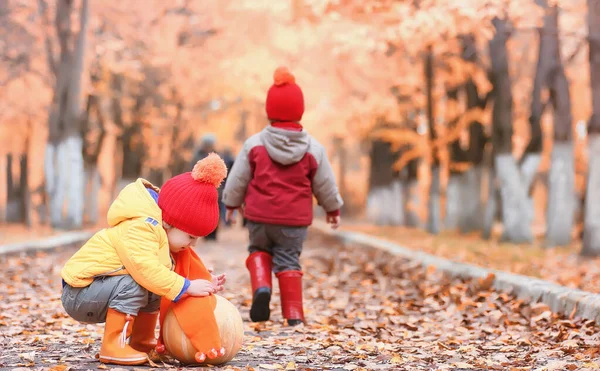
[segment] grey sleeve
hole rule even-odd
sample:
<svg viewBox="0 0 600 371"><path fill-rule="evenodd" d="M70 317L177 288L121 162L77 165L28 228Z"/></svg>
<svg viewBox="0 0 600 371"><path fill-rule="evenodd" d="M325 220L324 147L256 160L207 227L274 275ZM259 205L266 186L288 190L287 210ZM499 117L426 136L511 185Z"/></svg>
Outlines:
<svg viewBox="0 0 600 371"><path fill-rule="evenodd" d="M227 178L223 192L223 203L230 208L238 208L244 203L247 187L252 177L252 173L248 157L249 153L249 145L246 143L238 155L234 162L230 172Z"/></svg>
<svg viewBox="0 0 600 371"><path fill-rule="evenodd" d="M340 209L344 203L339 193L332 167L329 161L325 149L319 145L314 151L317 162L317 170L312 180L312 190L319 204L324 208L326 212L332 212Z"/></svg>

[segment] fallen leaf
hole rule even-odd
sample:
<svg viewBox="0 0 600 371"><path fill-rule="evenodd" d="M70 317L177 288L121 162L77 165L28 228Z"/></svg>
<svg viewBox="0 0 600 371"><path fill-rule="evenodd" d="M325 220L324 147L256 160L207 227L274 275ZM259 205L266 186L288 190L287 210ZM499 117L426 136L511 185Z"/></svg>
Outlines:
<svg viewBox="0 0 600 371"><path fill-rule="evenodd" d="M578 348L579 346L579 345L578 341L574 339L569 339L571 340L566 340L564 341L560 344L561 348Z"/></svg>
<svg viewBox="0 0 600 371"><path fill-rule="evenodd" d="M150 366L150 367L159 368L160 366L154 362L150 356L149 355L147 359Z"/></svg>
<svg viewBox="0 0 600 371"><path fill-rule="evenodd" d="M404 363L404 361L402 357L398 355L394 355L390 360L390 363L397 364Z"/></svg>
<svg viewBox="0 0 600 371"><path fill-rule="evenodd" d="M552 312L550 311L546 311L531 319L532 323L536 323L543 320L549 320L552 316Z"/></svg>
<svg viewBox="0 0 600 371"><path fill-rule="evenodd" d="M283 366L282 366L278 364L260 364L259 367L262 368L269 370L272 370L283 369Z"/></svg>
<svg viewBox="0 0 600 371"><path fill-rule="evenodd" d="M23 353L19 354L19 357L25 360L32 362L34 362L36 353L37 352L33 351L28 353Z"/></svg>
<svg viewBox="0 0 600 371"><path fill-rule="evenodd" d="M63 365L57 365L50 368L49 371L67 371L71 369L72 368L71 366Z"/></svg>
<svg viewBox="0 0 600 371"><path fill-rule="evenodd" d="M564 361L553 360L551 361L550 361L544 366L540 368L536 369L536 371L555 371L564 370L568 362Z"/></svg>
<svg viewBox="0 0 600 371"><path fill-rule="evenodd" d="M475 367L467 363L463 362L457 362L453 364L453 366L462 369L471 369Z"/></svg>
<svg viewBox="0 0 600 371"><path fill-rule="evenodd" d="M600 369L600 364L599 364L595 362L590 362L583 364L583 368L586 369Z"/></svg>

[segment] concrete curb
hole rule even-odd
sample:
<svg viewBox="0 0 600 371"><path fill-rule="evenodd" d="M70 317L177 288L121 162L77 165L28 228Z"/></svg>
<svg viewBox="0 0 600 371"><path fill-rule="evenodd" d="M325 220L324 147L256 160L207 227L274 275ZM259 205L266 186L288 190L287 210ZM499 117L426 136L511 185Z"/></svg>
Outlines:
<svg viewBox="0 0 600 371"><path fill-rule="evenodd" d="M75 232L68 232L54 236L42 239L9 244L4 245L0 245L0 255L30 251L47 250L78 243L83 243L93 236L94 231L79 231Z"/></svg>
<svg viewBox="0 0 600 371"><path fill-rule="evenodd" d="M334 231L325 223L315 221L312 226L314 230L332 237L345 244L355 244L387 251L392 254L420 262L423 267L432 266L450 276L475 279L487 277L491 272L496 276L493 285L494 289L514 295L520 299L528 300L532 302L540 302L548 305L553 312L569 316L575 308L575 316L581 318L592 320L600 325L600 295L559 285L551 282L526 276L481 267L469 264L456 262L425 253L408 249L389 241L358 232L340 231Z"/></svg>

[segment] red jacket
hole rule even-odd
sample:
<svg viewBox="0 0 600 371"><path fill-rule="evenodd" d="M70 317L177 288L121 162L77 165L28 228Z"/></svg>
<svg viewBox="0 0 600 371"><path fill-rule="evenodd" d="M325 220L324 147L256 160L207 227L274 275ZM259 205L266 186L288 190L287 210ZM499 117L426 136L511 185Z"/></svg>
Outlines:
<svg viewBox="0 0 600 371"><path fill-rule="evenodd" d="M226 182L223 197L224 204L231 209L237 208L245 204L245 216L248 220L260 223L294 226L309 226L313 221L313 193L318 202L330 215L338 215L343 202L338 190L333 172L324 147L303 130L299 131L280 128L269 125L264 130L248 139L236 159Z"/></svg>

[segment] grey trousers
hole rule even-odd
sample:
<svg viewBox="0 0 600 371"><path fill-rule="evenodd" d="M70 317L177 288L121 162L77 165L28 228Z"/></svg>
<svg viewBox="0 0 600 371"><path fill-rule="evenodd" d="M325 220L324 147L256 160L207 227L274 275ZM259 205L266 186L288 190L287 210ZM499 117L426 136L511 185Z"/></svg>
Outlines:
<svg viewBox="0 0 600 371"><path fill-rule="evenodd" d="M273 272L278 273L282 271L295 270L301 270L299 259L301 254L304 242L307 236L307 227L293 227L260 223L256 223L248 220L247 225L249 232L249 253L260 251L266 252L273 256Z"/></svg>
<svg viewBox="0 0 600 371"><path fill-rule="evenodd" d="M105 322L108 308L124 313L136 316L139 311L146 312L155 312L159 310L160 306L160 296L150 292L141 286L129 275L119 275L117 276L106 276L96 278L89 286L81 288L72 287L68 284L64 285L61 300L64 308L68 315L79 322L88 323L100 323Z"/></svg>

